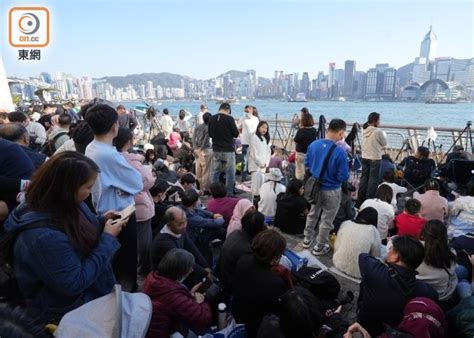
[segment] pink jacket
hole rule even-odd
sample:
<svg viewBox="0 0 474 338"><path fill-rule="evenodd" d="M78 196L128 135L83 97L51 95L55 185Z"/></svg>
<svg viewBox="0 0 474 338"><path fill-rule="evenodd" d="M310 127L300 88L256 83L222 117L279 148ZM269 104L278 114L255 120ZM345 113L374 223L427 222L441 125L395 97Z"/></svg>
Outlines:
<svg viewBox="0 0 474 338"><path fill-rule="evenodd" d="M151 195L149 189L154 185L155 179L152 174L151 170L143 165L144 158L141 154L127 153L122 153L122 154L130 165L134 168L141 174L143 183L143 190L136 195L135 194L136 214L136 218L137 222L141 222L146 221L150 219L154 216L155 212L154 203Z"/></svg>
<svg viewBox="0 0 474 338"><path fill-rule="evenodd" d="M439 191L433 190L428 190L423 194L419 194L415 193L414 198L420 201L421 205L420 216L428 220L438 220L445 223L448 212L448 202L446 198L440 196Z"/></svg>

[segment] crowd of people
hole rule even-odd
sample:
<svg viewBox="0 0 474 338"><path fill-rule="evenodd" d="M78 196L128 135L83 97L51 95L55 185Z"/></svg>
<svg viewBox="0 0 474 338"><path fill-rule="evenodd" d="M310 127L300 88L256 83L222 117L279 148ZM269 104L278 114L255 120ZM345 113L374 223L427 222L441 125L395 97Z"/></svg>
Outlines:
<svg viewBox="0 0 474 338"><path fill-rule="evenodd" d="M423 337L460 337L474 334L474 299L472 285L474 258L474 178L452 190L446 170L452 160L472 160L472 155L456 147L457 156L449 155L442 168L437 168L427 147L419 147L415 153L395 165L386 152L388 144L379 113L370 113L362 129L361 153L355 150L353 137L346 137L347 122L334 118L326 126L322 115L317 130L310 111L303 107L295 124L294 150L278 148L271 140L270 124L261 118L256 107L246 105L241 119L234 118L229 103L222 103L215 115L203 104L196 116L182 109L174 120L167 108L157 117L159 128L147 144L142 137L144 124L122 106L98 99L80 106L45 104L25 112L0 113L0 242L2 246L0 273L9 273L8 283L0 282L0 323L0 336L47 337L46 324L60 325L65 314L110 293L118 283L125 292L146 294L152 302L147 337L167 337L176 332L201 334L222 328L220 317L224 311L239 324L244 324L247 337L350 337L358 331L363 337L392 336ZM310 271L311 279L324 272L316 289L308 287L289 258L295 254L287 246L287 236L301 236L303 247L316 257L329 256L338 274L360 281L356 323L347 323L342 313L342 291L326 293L325 288L338 283L327 271Z"/></svg>

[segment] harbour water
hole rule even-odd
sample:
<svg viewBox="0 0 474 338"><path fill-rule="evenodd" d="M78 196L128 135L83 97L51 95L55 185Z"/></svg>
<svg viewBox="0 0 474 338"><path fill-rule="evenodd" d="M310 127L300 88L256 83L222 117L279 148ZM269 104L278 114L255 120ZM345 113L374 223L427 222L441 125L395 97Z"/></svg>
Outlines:
<svg viewBox="0 0 474 338"><path fill-rule="evenodd" d="M423 127L443 127L464 128L467 121L474 120L474 103L442 104L426 104L422 102L360 102L348 101L344 102L333 101L290 102L274 100L240 100L239 104L232 104L232 115L237 116L242 116L245 105L252 105L257 107L261 116L266 119L274 120L278 113L278 119L285 120L290 120L294 114L297 114L302 107L307 107L316 119L322 114L329 120L336 117L344 119L349 123L357 122L361 123L365 122L369 113L375 111L382 114L382 124L393 125L413 125ZM168 108L173 117L177 116L179 109L186 109L194 114L198 112L201 101L166 101L154 107L160 110ZM212 101L208 101L208 108L211 113L216 113L219 105ZM129 109L141 102L123 102Z"/></svg>

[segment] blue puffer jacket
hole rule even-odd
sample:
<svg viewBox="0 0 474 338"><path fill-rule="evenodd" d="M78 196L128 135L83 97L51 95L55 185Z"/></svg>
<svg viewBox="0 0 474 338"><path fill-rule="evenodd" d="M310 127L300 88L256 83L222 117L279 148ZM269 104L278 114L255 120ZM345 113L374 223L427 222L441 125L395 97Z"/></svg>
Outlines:
<svg viewBox="0 0 474 338"><path fill-rule="evenodd" d="M96 247L89 256L84 256L75 250L64 232L50 228L37 228L22 232L18 235L14 247L14 265L15 273L22 295L26 298L28 306L46 321L57 321L67 312L72 310L89 301L107 294L111 291L116 282L111 263L113 256L120 246L118 240L112 235L102 233ZM4 224L6 231L13 231L23 226L44 220L49 221L49 215L30 211L24 202L12 212ZM95 216L83 202L80 207L82 215L95 226L102 227Z"/></svg>

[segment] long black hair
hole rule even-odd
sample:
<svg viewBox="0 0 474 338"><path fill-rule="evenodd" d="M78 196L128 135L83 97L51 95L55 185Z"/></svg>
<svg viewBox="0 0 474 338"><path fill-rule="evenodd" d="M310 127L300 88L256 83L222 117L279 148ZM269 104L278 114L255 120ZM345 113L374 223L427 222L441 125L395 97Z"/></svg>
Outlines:
<svg viewBox="0 0 474 338"><path fill-rule="evenodd" d="M429 220L424 226L419 237L424 243L424 262L431 266L442 269L449 269L452 264L456 262L456 255L451 250L448 244L447 228L440 220Z"/></svg>
<svg viewBox="0 0 474 338"><path fill-rule="evenodd" d="M88 182L90 179L99 173L99 169L95 162L80 153L71 151L66 151L53 156L38 169L33 176L29 187L26 194L26 200L31 210L38 212L47 213L50 217L52 224L63 230L75 248L84 255L89 255L98 242L100 234L98 229L89 223L82 220L80 214L80 203L76 200L76 196L81 186Z"/></svg>
<svg viewBox="0 0 474 338"><path fill-rule="evenodd" d="M269 132L270 132L268 123L267 122L262 120L263 121L260 121L257 127L255 134L261 140L262 140L262 136L264 137L268 145L270 141L270 137ZM259 131L259 129L263 124L267 125L267 131L265 135L261 135Z"/></svg>
<svg viewBox="0 0 474 338"><path fill-rule="evenodd" d="M368 121L363 125L363 129L366 129L369 125L370 124L376 123L380 118L380 114L376 112L371 112L368 117Z"/></svg>
<svg viewBox="0 0 474 338"><path fill-rule="evenodd" d="M372 225L376 227L377 227L378 219L378 213L376 209L372 207L367 207L365 208L359 212L354 222L359 224Z"/></svg>

